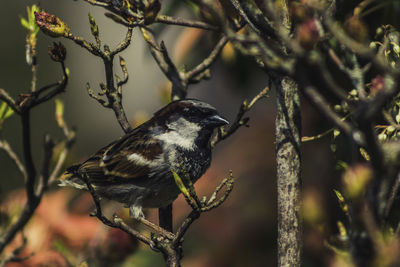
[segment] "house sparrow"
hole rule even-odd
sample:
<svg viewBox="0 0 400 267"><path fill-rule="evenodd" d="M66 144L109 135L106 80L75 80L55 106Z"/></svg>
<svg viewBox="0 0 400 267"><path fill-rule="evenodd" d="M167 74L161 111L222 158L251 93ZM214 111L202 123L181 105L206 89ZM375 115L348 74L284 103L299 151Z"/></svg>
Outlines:
<svg viewBox="0 0 400 267"><path fill-rule="evenodd" d="M197 181L208 168L211 161L211 151L210 140L215 128L228 124L227 120L220 116L215 108L208 104L195 99L186 99L172 102L155 113L151 119L129 132L119 139L104 147L81 164L75 165L69 168L60 179L60 186L66 185L81 189L88 189L81 177L85 176L99 196L126 204L130 209L131 216L135 218L143 217L142 208L156 208L165 206L171 203L176 199L180 192L175 183L171 170L175 171L179 176L188 175L193 182Z"/></svg>

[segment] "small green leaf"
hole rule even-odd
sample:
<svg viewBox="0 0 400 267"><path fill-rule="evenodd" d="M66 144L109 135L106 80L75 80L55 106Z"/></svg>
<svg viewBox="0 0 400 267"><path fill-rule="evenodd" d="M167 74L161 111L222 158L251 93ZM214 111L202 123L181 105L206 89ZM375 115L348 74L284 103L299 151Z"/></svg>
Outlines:
<svg viewBox="0 0 400 267"><path fill-rule="evenodd" d="M360 148L360 153L363 158L367 161L370 161L370 157L368 153L364 148Z"/></svg>
<svg viewBox="0 0 400 267"><path fill-rule="evenodd" d="M36 35L38 33L39 29L40 28L36 25L35 16L35 12L39 12L40 10L40 8L36 5L32 5L32 7L27 6L27 18L25 18L21 17L20 20L21 25L30 32L30 34Z"/></svg>
<svg viewBox="0 0 400 267"><path fill-rule="evenodd" d="M3 102L2 102L0 106L0 129L1 129L3 124L5 120L6 119L13 115L14 111L12 108L7 105L7 103Z"/></svg>
<svg viewBox="0 0 400 267"><path fill-rule="evenodd" d="M182 193L182 194L188 198L191 198L189 193L186 187L182 181L179 175L173 170L171 170L172 173L176 184Z"/></svg>
<svg viewBox="0 0 400 267"><path fill-rule="evenodd" d="M347 240L348 236L347 231L344 225L341 221L338 221L337 224L339 232L339 234L342 240Z"/></svg>
<svg viewBox="0 0 400 267"><path fill-rule="evenodd" d="M333 190L337 197L340 203L341 201L341 203L344 202L345 202L345 200L341 193L337 190L335 189L333 189Z"/></svg>
<svg viewBox="0 0 400 267"><path fill-rule="evenodd" d="M7 119L9 117L14 114L14 110L12 108L8 107L8 109L7 109L3 118L3 119Z"/></svg>
<svg viewBox="0 0 400 267"><path fill-rule="evenodd" d="M8 103L3 102L0 107L0 120L4 120L11 116L14 112L7 104Z"/></svg>
<svg viewBox="0 0 400 267"><path fill-rule="evenodd" d="M336 152L337 146L336 148L336 144L332 144L331 143L330 148L332 152Z"/></svg>
<svg viewBox="0 0 400 267"><path fill-rule="evenodd" d="M341 133L340 130L336 129L334 129L333 134L333 138L336 139L340 134Z"/></svg>
<svg viewBox="0 0 400 267"><path fill-rule="evenodd" d="M30 30L30 27L28 22L25 18L21 17L20 20L21 25L28 30Z"/></svg>
<svg viewBox="0 0 400 267"><path fill-rule="evenodd" d="M337 197L341 208L343 211L343 212L347 214L349 209L344 197L343 196L338 190L333 189L333 190Z"/></svg>
<svg viewBox="0 0 400 267"><path fill-rule="evenodd" d="M64 108L64 103L59 99L55 99L56 110L55 113L57 123L59 127L63 128L65 125L64 118L63 120Z"/></svg>
<svg viewBox="0 0 400 267"><path fill-rule="evenodd" d="M4 113L7 106L8 105L4 102L3 102L0 107L0 120L2 118L2 114Z"/></svg>
<svg viewBox="0 0 400 267"><path fill-rule="evenodd" d="M338 160L340 161L337 162L336 169L339 170L346 170L348 168L348 164L346 162Z"/></svg>

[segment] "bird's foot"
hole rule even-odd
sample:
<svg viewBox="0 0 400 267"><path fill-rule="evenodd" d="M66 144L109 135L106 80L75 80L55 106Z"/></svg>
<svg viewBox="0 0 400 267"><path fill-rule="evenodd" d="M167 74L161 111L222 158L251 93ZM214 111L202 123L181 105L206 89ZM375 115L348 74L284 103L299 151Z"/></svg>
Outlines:
<svg viewBox="0 0 400 267"><path fill-rule="evenodd" d="M129 208L129 213L131 218L138 220L140 220L140 218L145 218L143 211L141 206L139 206L131 205Z"/></svg>
<svg viewBox="0 0 400 267"><path fill-rule="evenodd" d="M140 218L136 220L140 221L139 222L153 230L155 233L161 235L161 236L170 240L173 240L175 237L176 236L172 233L153 223L147 220L143 217Z"/></svg>
<svg viewBox="0 0 400 267"><path fill-rule="evenodd" d="M154 233L161 235L161 236L170 240L174 239L175 235L172 233L153 223L144 218L145 217L141 206L136 206L132 205L129 207L130 215L131 217L154 231Z"/></svg>

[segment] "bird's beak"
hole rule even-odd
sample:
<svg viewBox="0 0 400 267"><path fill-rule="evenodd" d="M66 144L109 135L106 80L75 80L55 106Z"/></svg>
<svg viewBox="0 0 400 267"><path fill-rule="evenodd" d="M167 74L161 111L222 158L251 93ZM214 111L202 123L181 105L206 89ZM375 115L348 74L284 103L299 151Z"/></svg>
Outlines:
<svg viewBox="0 0 400 267"><path fill-rule="evenodd" d="M212 116L207 119L208 123L214 125L216 127L222 126L230 123L229 122L229 121L222 117L223 116L217 115L213 115L215 116Z"/></svg>

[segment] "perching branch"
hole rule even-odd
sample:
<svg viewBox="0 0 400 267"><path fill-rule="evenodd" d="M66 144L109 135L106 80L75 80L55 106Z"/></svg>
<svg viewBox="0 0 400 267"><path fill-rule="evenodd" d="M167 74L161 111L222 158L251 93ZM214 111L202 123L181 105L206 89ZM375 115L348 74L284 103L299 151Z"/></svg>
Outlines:
<svg viewBox="0 0 400 267"><path fill-rule="evenodd" d="M143 235L139 232L133 229L127 225L120 219L115 215L114 216L113 220L108 219L107 217L103 215L101 206L100 202L100 198L97 194L85 175L84 175L80 177L85 183L91 195L94 202L96 208L95 210L91 215L91 216L95 216L106 225L114 228L118 228L122 230L148 245L151 247L155 247L155 243L150 239Z"/></svg>

